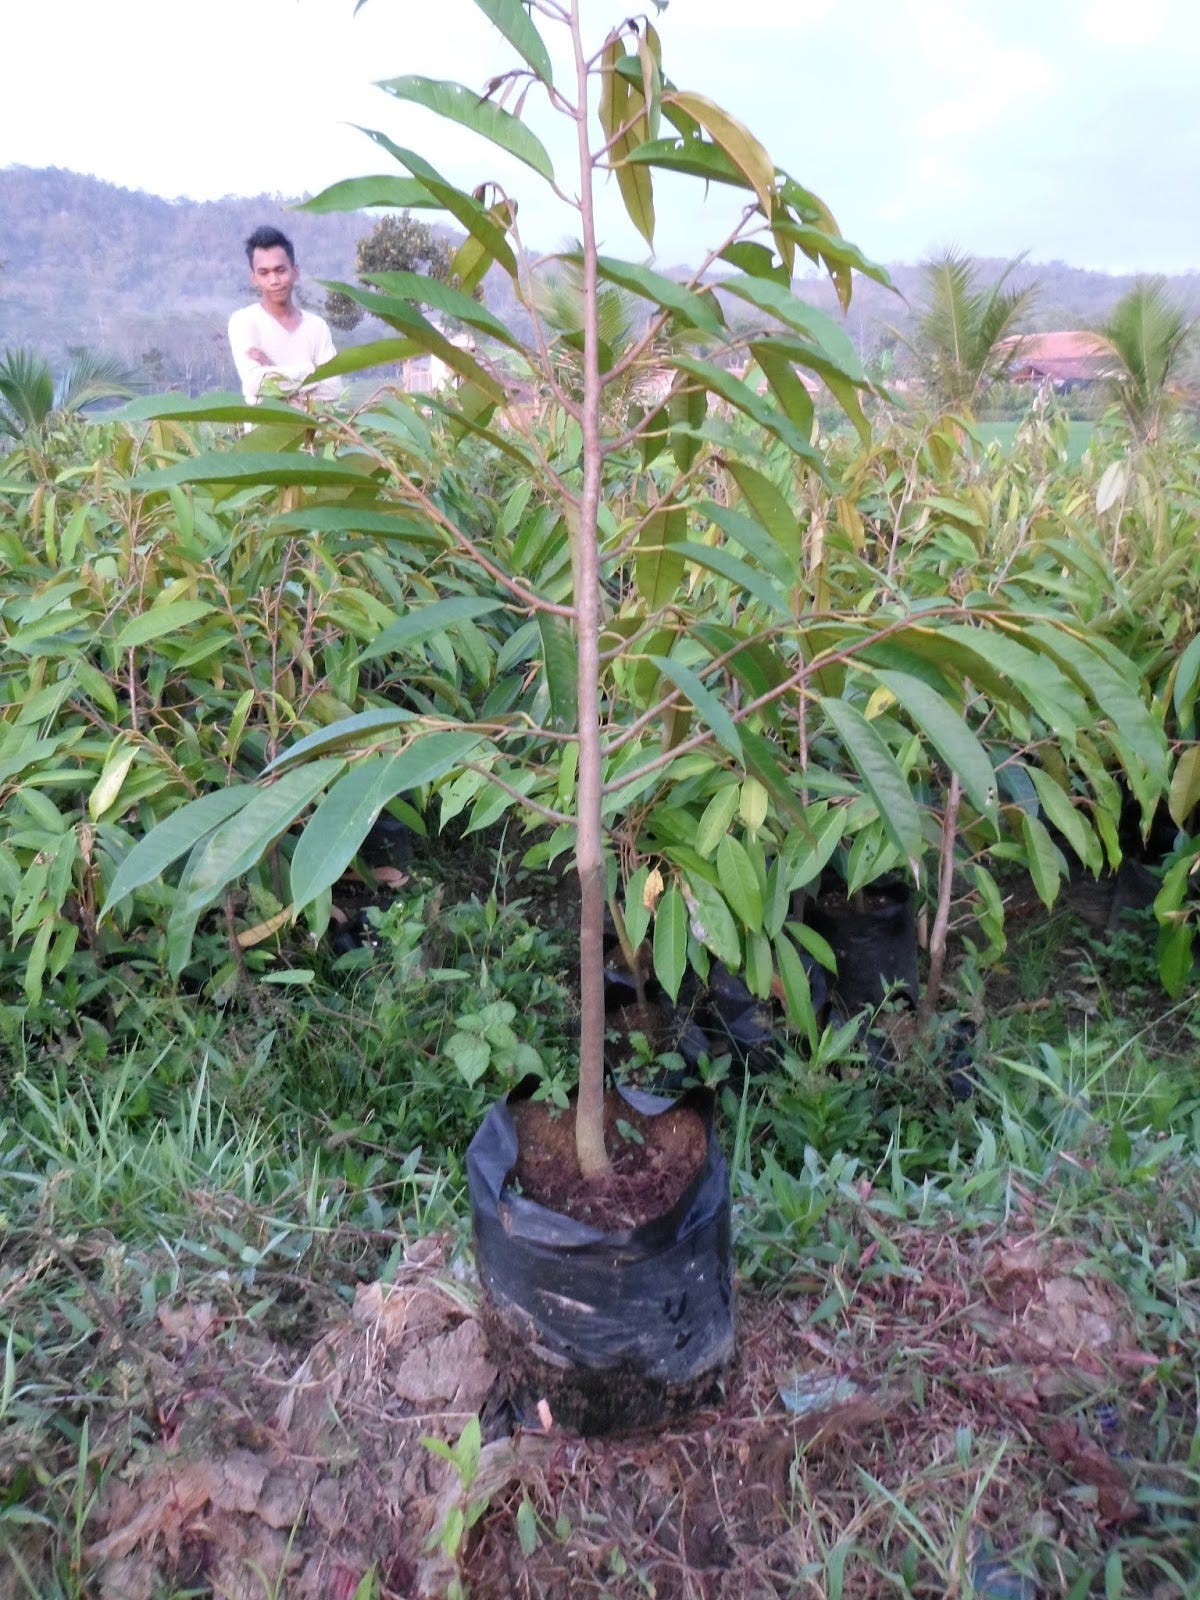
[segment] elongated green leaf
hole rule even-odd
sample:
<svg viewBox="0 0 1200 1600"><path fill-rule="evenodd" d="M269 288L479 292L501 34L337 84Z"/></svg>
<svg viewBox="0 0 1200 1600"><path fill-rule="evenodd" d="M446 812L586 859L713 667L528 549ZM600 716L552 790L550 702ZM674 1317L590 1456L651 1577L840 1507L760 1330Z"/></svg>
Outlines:
<svg viewBox="0 0 1200 1600"><path fill-rule="evenodd" d="M1194 710L1200 678L1200 632L1187 645L1180 657L1175 670L1173 689L1173 702L1181 733L1186 737L1194 731L1195 721Z"/></svg>
<svg viewBox="0 0 1200 1600"><path fill-rule="evenodd" d="M712 363L693 358L677 356L672 360L675 367L692 375L709 390L719 396L776 437L796 454L823 473L823 461L806 434L801 432L788 417L740 379Z"/></svg>
<svg viewBox="0 0 1200 1600"><path fill-rule="evenodd" d="M608 38L601 56L601 81L598 108L599 121L607 142L607 152L627 214L652 249L655 222L651 174L646 167L625 163L629 153L650 135L650 119L640 71L633 71L635 63L624 55L624 47L620 31L614 30Z"/></svg>
<svg viewBox="0 0 1200 1600"><path fill-rule="evenodd" d="M823 712L839 736L851 761L875 805L885 832L916 873L923 845L920 816L905 778L880 734L854 706L840 700L825 696L818 701Z"/></svg>
<svg viewBox="0 0 1200 1600"><path fill-rule="evenodd" d="M811 988L802 959L786 933L781 933L774 941L775 960L781 982L788 1020L792 1026L802 1031L813 1044L816 1038L816 1023L812 1005Z"/></svg>
<svg viewBox="0 0 1200 1600"><path fill-rule="evenodd" d="M687 513L681 507L657 510L647 519L639 534L634 568L635 584L647 607L652 613L678 599L685 568L684 560L677 547L683 542L687 529Z"/></svg>
<svg viewBox="0 0 1200 1600"><path fill-rule="evenodd" d="M423 184L414 179L399 178L393 174L368 176L337 182L314 197L297 205L297 210L321 214L340 212L353 212L374 207L385 207L398 210L428 209L436 203Z"/></svg>
<svg viewBox="0 0 1200 1600"><path fill-rule="evenodd" d="M1061 665L1085 693L1091 697L1119 731L1123 742L1136 752L1151 774L1165 781L1167 754L1165 736L1141 697L1136 676L1131 667L1128 675L1123 675L1096 649L1067 631L1044 623L1035 623L1024 630L1025 637L1036 640L1050 657Z"/></svg>
<svg viewBox="0 0 1200 1600"><path fill-rule="evenodd" d="M709 292L698 293L648 268L609 257L599 257L596 269L602 278L669 311L682 325L710 333L715 337L721 337L725 330L724 320L715 297ZM578 261L580 257L574 256L568 259Z"/></svg>
<svg viewBox="0 0 1200 1600"><path fill-rule="evenodd" d="M742 461L731 458L726 467L735 480L754 516L783 552L792 571L799 571L803 553L803 535L797 518L778 487L768 478Z"/></svg>
<svg viewBox="0 0 1200 1600"><path fill-rule="evenodd" d="M506 236L485 206L447 181L416 152L397 145L378 130L361 129L371 138L408 169L429 194L436 205L450 212L488 251L492 258L512 277L517 277L517 264Z"/></svg>
<svg viewBox="0 0 1200 1600"><path fill-rule="evenodd" d="M470 596L452 596L412 610L383 630L358 657L359 664L385 655L398 654L425 644L428 640L460 623L484 616L502 608L504 603L501 599L483 599Z"/></svg>
<svg viewBox="0 0 1200 1600"><path fill-rule="evenodd" d="M1053 906L1058 894L1064 862L1048 831L1038 818L1026 812L1022 814L1021 823L1030 873L1039 896L1048 909Z"/></svg>
<svg viewBox="0 0 1200 1600"><path fill-rule="evenodd" d="M133 488L147 490L189 483L219 483L237 485L347 486L361 488L368 484L361 458L332 460L302 452L271 454L238 454L214 451L202 454L167 467L139 474L133 481Z"/></svg>
<svg viewBox="0 0 1200 1600"><path fill-rule="evenodd" d="M740 795L739 787L736 782L729 782L714 795L705 808L696 827L694 842L696 850L705 858L711 857L726 834L738 810Z"/></svg>
<svg viewBox="0 0 1200 1600"><path fill-rule="evenodd" d="M305 507L302 511L288 513L271 519L264 531L294 534L333 532L355 533L371 537L422 544L446 544L446 536L442 530L421 520L418 514L397 508L390 511L378 504L375 509L365 509L350 505L330 505Z"/></svg>
<svg viewBox="0 0 1200 1600"><path fill-rule="evenodd" d="M388 732L417 720L416 712L397 707L375 709L344 718L305 737L276 757L264 770L264 775L270 775L322 751L328 752L366 745Z"/></svg>
<svg viewBox="0 0 1200 1600"><path fill-rule="evenodd" d="M761 931L763 913L762 890L752 862L744 845L730 834L725 834L717 847L716 860L721 890L729 904L747 928L754 932Z"/></svg>
<svg viewBox="0 0 1200 1600"><path fill-rule="evenodd" d="M772 581L769 574L751 566L724 548L696 544L685 541L677 546L678 551L686 560L704 568L731 582L738 589L760 601L773 617L794 620L787 593Z"/></svg>
<svg viewBox="0 0 1200 1600"><path fill-rule="evenodd" d="M751 353L759 366L775 398L795 427L810 441L814 430L815 411L812 395L796 373L790 360L767 342L759 341L751 345Z"/></svg>
<svg viewBox="0 0 1200 1600"><path fill-rule="evenodd" d="M465 349L448 338L423 315L410 300L332 280L328 285L404 333L406 340L419 350L435 356L449 368L468 379L486 394L491 401L498 403L505 398L504 386ZM344 358L354 357L354 346L319 369L323 373L334 375L344 370Z"/></svg>
<svg viewBox="0 0 1200 1600"><path fill-rule="evenodd" d="M578 667L575 635L567 618L540 611L536 618L541 638L551 715L556 730L573 733L578 725Z"/></svg>
<svg viewBox="0 0 1200 1600"><path fill-rule="evenodd" d="M227 821L219 826L198 848L186 894L181 894L180 919L197 915L214 903L224 889L261 860L274 843L345 767L344 759L333 756L290 770L265 787L256 788L247 803Z"/></svg>
<svg viewBox="0 0 1200 1600"><path fill-rule="evenodd" d="M717 957L732 972L741 967L741 944L736 923L723 896L711 883L699 878L690 878L683 889L685 900L689 901L690 923L693 935Z"/></svg>
<svg viewBox="0 0 1200 1600"><path fill-rule="evenodd" d="M713 141L722 149L756 194L766 214L770 215L772 195L775 188L775 166L767 151L746 127L706 97L690 92L673 90L663 95L664 110L669 105L677 107L703 127Z"/></svg>
<svg viewBox="0 0 1200 1600"><path fill-rule="evenodd" d="M957 772L967 797L982 815L995 818L997 797L995 774L991 763L976 737L955 709L923 680L903 672L877 671L875 675L909 714L916 731L928 739L948 767Z"/></svg>
<svg viewBox="0 0 1200 1600"><path fill-rule="evenodd" d="M381 272L367 275L366 281L376 286L392 297L432 307L444 316L463 322L515 349L522 349L520 344L503 322L470 295L455 287L425 275L411 272Z"/></svg>
<svg viewBox="0 0 1200 1600"><path fill-rule="evenodd" d="M1087 823L1082 813L1072 805L1070 798L1050 774L1033 765L1027 768L1047 820L1068 842L1078 858L1089 870L1098 873L1103 865L1103 853L1097 836Z"/></svg>
<svg viewBox="0 0 1200 1600"><path fill-rule="evenodd" d="M168 867L247 804L256 792L250 785L240 785L214 791L188 803L170 814L135 845L119 866L99 914L102 921L114 906L138 888L159 878Z"/></svg>
<svg viewBox="0 0 1200 1600"><path fill-rule="evenodd" d="M721 280L720 292L734 295L800 333L815 344L818 350L848 378L857 382L865 382L865 375L859 357L845 330L826 314L797 297L789 288L770 279L754 276L740 276Z"/></svg>
<svg viewBox="0 0 1200 1600"><path fill-rule="evenodd" d="M112 641L117 649L124 649L142 645L165 635L182 632L214 612L214 607L203 601L181 599L169 604L161 604L129 619Z"/></svg>
<svg viewBox="0 0 1200 1600"><path fill-rule="evenodd" d="M717 696L707 688L694 671L669 657L651 656L649 658L672 683L681 690L697 713L708 725L720 745L738 760L742 760L742 747L737 727L730 713Z"/></svg>
<svg viewBox="0 0 1200 1600"><path fill-rule="evenodd" d="M684 900L678 889L671 885L663 894L656 909L653 938L653 956L655 975L673 1002L677 999L687 957L688 914Z"/></svg>
<svg viewBox="0 0 1200 1600"><path fill-rule="evenodd" d="M647 141L631 149L625 157L627 163L644 165L747 189L752 187L746 176L722 148L695 134L680 138L669 137ZM664 104L663 111L669 113L673 108Z"/></svg>
<svg viewBox="0 0 1200 1600"><path fill-rule="evenodd" d="M552 162L542 143L526 125L493 101L458 83L408 75L376 82L376 86L399 99L420 105L471 130L512 155L553 183L554 177Z"/></svg>
<svg viewBox="0 0 1200 1600"><path fill-rule="evenodd" d="M402 753L366 758L333 784L314 812L296 846L291 863L291 901L298 911L337 881L353 859L383 806L397 795L429 784L463 762L483 742L481 735L464 732L435 732L417 737Z"/></svg>
<svg viewBox="0 0 1200 1600"><path fill-rule="evenodd" d="M552 85L552 72L549 54L522 0L475 0L476 5L489 19L548 87Z"/></svg>
<svg viewBox="0 0 1200 1600"><path fill-rule="evenodd" d="M269 424L302 430L312 426L312 418L304 411L280 401L264 399L260 405L249 406L241 395L230 393L213 393L197 398L176 394L139 397L110 414L112 420L122 422L154 420L171 420L195 422L250 423L257 425Z"/></svg>
<svg viewBox="0 0 1200 1600"><path fill-rule="evenodd" d="M1200 803L1200 744L1193 744L1180 753L1172 778L1169 793L1169 813L1172 819L1181 830L1185 828L1192 813Z"/></svg>

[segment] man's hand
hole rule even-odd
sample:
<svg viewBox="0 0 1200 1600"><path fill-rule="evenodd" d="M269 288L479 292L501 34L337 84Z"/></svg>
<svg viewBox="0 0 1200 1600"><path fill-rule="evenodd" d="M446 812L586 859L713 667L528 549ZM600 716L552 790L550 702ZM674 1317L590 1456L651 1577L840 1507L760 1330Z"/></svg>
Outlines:
<svg viewBox="0 0 1200 1600"><path fill-rule="evenodd" d="M272 364L269 356L261 349L257 347L250 347L247 352L248 357L256 364L263 366L269 366Z"/></svg>

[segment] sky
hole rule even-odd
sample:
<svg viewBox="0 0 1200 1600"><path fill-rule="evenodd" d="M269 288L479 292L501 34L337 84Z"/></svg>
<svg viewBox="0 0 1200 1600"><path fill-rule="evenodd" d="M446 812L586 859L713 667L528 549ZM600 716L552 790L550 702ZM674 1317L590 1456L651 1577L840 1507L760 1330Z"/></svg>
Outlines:
<svg viewBox="0 0 1200 1600"><path fill-rule="evenodd" d="M822 196L845 234L877 261L917 261L952 246L977 256L1028 257L1114 272L1200 270L1200 0L672 0L654 19L662 40L664 68L677 87L703 94L748 126L782 169ZM61 167L169 198L314 193L342 178L400 170L359 129L372 127L417 150L459 185L496 179L519 201L523 238L545 251L578 234L578 226L528 169L495 153L475 136L375 87L380 80L413 73L481 87L517 59L472 0L368 0L355 12L355 0L212 0L172 7L159 0L8 0L3 29L7 69L0 104L0 166ZM655 257L664 266L695 262L722 237L722 193L660 184ZM646 256L610 180L599 196L602 243L609 251ZM598 50L609 27L636 9L628 0L580 0L589 48ZM531 94L526 103L567 190L573 148L568 133L543 117Z"/></svg>

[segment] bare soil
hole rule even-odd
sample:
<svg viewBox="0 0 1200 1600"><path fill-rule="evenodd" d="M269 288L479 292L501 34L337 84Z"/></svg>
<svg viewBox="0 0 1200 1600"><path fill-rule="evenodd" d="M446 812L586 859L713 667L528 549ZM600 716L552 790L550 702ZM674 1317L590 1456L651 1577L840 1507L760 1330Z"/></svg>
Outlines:
<svg viewBox="0 0 1200 1600"><path fill-rule="evenodd" d="M612 1177L601 1189L584 1181L576 1154L573 1114L561 1112L544 1102L523 1099L512 1106L518 1137L517 1180L523 1194L548 1208L608 1232L627 1230L671 1211L700 1170L707 1154L707 1133L701 1117L689 1107L676 1106L655 1115L645 1115L611 1090L605 1101L605 1135L613 1166Z"/></svg>
<svg viewBox="0 0 1200 1600"><path fill-rule="evenodd" d="M1009 1226L974 1238L893 1223L884 1254L867 1225L839 1268L841 1307L830 1316L825 1272L799 1270L784 1292L744 1300L738 1364L715 1397L684 1425L612 1440L582 1440L540 1423L511 1432L493 1403L498 1367L473 1310L472 1288L435 1238L416 1241L392 1284L362 1285L351 1308L330 1296L318 1321L283 1342L247 1315L260 1290L229 1283L220 1301L171 1296L126 1349L106 1405L95 1409L91 1449L107 1470L87 1513L82 1562L86 1593L98 1600L148 1600L183 1589L228 1600L434 1600L462 1581L472 1600L757 1600L825 1592L812 1584L836 1541L845 1541L844 1600L879 1600L898 1591L882 1580L912 1546L903 1516L969 1567L981 1549L1029 1552L1035 1533L1050 1569L1067 1549L1102 1563L1107 1541L1145 1517L1134 1488L1187 1489L1188 1390L1162 1386L1164 1352L1144 1347L1124 1295L1068 1243L1047 1240L1048 1210L1019 1194ZM916 1549L911 1593L926 1599L970 1592ZM1140 1572L1126 1553L1125 1593L1183 1600L1148 1559ZM480 1456L462 1473L428 1443L458 1441L476 1417L482 1426ZM15 1570L0 1574L2 1600L24 1593ZM989 1592L1026 1594L1010 1569ZM110 1307L137 1327L140 1295L132 1288L128 1307ZM1124 1448L1113 1448L1108 1418L1118 1416Z"/></svg>

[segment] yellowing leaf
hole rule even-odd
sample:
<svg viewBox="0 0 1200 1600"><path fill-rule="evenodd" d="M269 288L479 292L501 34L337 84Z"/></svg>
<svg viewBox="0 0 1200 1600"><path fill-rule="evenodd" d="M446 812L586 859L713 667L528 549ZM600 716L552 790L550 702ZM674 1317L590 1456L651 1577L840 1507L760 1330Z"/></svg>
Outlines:
<svg viewBox="0 0 1200 1600"><path fill-rule="evenodd" d="M765 214L770 215L775 184L775 167L767 151L746 127L705 97L691 92L672 91L663 96L663 104L669 103L693 117L722 149L742 174L759 199Z"/></svg>

